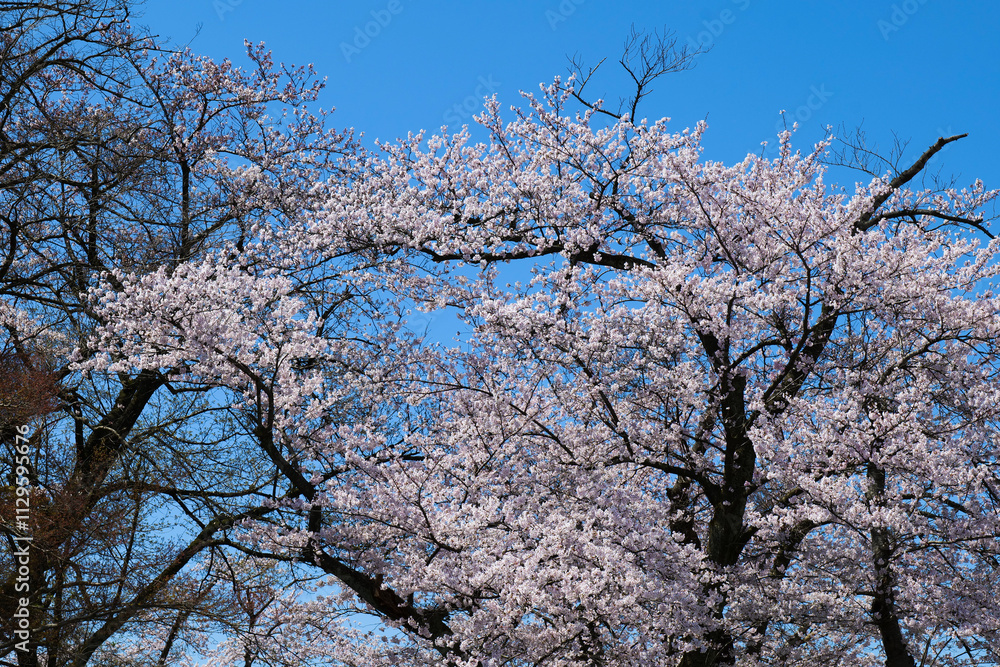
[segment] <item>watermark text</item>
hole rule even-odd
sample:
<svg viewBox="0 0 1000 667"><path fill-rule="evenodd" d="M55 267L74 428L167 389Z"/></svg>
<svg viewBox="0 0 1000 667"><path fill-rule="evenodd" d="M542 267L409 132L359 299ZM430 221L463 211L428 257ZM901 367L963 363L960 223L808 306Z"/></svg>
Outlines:
<svg viewBox="0 0 1000 667"><path fill-rule="evenodd" d="M31 491L29 445L27 437L28 426L18 426L15 441L15 512L14 525L17 533L13 536L14 549L12 555L15 566L14 592L19 594L13 618L15 649L20 652L28 652L30 637L29 598L30 592L30 555L29 548L32 538L30 534L30 499Z"/></svg>
<svg viewBox="0 0 1000 667"><path fill-rule="evenodd" d="M341 52L348 64L367 47L371 44L372 40L376 39L392 21L394 17L404 10L401 0L390 0L383 9L369 11L372 19L361 25L355 26L353 38L350 42L342 41L339 46Z"/></svg>

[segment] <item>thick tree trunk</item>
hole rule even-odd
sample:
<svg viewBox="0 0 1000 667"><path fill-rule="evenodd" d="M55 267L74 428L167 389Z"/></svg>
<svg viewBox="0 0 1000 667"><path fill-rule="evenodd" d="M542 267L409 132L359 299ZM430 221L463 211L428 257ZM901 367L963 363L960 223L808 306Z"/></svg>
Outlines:
<svg viewBox="0 0 1000 667"><path fill-rule="evenodd" d="M735 565L750 536L743 522L748 498L748 484L752 478L757 459L749 436L745 402L746 379L741 376L723 378L724 394L721 401L720 410L726 443L723 482L717 497L713 499L714 513L708 528L705 552L710 562L723 567ZM707 638L710 648L706 652L694 651L686 653L680 663L682 667L708 667L714 665L735 664L734 640L730 633L721 628L709 633ZM728 595L715 584L705 590L705 599L716 596L720 600L712 610L713 616L722 623ZM717 358L720 351L719 343L712 335L703 335L702 339L709 354Z"/></svg>
<svg viewBox="0 0 1000 667"><path fill-rule="evenodd" d="M876 528L871 531L873 561L875 572L875 587L871 610L873 619L879 630L885 654L885 667L916 667L915 661L908 651L901 629L894 596L895 578L891 565L893 555L890 531L885 528ZM880 499L885 488L886 479L884 471L870 464L868 470L870 485L869 495L876 502Z"/></svg>

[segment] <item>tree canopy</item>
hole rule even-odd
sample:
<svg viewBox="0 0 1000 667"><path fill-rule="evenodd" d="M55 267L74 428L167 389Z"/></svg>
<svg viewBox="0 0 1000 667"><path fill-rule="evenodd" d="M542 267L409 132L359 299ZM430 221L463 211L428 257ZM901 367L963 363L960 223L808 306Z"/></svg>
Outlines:
<svg viewBox="0 0 1000 667"><path fill-rule="evenodd" d="M992 291L1000 266L988 216L998 191L922 180L929 159L963 135L936 138L915 162L854 161L866 180L846 188L826 183L831 162L853 162L834 137L804 152L794 149L792 130L779 135L777 152L723 165L703 155L704 122L686 130L638 119L636 110L653 78L689 66L691 55L666 37L628 40L623 61L637 86L620 108L608 109L584 90L591 71L556 79L508 110L492 98L476 120L489 137L475 143L469 130L416 135L367 150L311 108L321 87L310 70L276 65L262 46L246 45L251 69L167 49L128 25L128 7L83 0L48 5L0 2L5 23L0 68L1 323L5 333L0 413L7 481L0 498L5 537L0 660L19 665L573 665L986 665L1000 663L1000 481L996 442L1000 405L1000 299ZM433 341L413 325L418 311L455 313L466 330L460 341ZM30 500L29 526L12 520L21 488ZM24 588L18 588L18 549L30 537ZM21 645L15 609L27 609L31 638ZM30 455L21 455L14 427L29 424ZM374 632L356 623L366 613L383 625Z"/></svg>

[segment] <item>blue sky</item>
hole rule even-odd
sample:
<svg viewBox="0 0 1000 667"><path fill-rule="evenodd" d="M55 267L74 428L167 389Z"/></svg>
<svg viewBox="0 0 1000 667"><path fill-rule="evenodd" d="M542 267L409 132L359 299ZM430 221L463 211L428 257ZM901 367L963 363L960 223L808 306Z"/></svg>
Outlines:
<svg viewBox="0 0 1000 667"><path fill-rule="evenodd" d="M519 89L537 90L538 84L566 71L567 54L578 54L589 64L608 57L603 77L593 82L593 91L612 101L627 90L615 63L631 24L642 30L669 28L683 44L711 47L692 70L662 78L640 112L651 119L669 116L679 130L707 117L709 128L705 143L708 157L734 162L774 137L782 108L803 125L796 145L805 148L823 135L823 125L863 127L871 140L888 149L894 134L912 142L906 156L912 159L943 133L969 132L970 137L948 148L933 166L966 182L979 176L989 186L1000 187L1000 133L996 121L1000 90L1000 4L957 0L842 0L838 2L721 0L659 2L631 0L355 0L349 3L314 0L148 0L138 21L176 44L190 44L197 53L241 61L244 38L268 43L277 62L312 64L329 79L321 106L338 108L333 123L365 133L364 142L405 136L406 132L468 122L481 95L496 92L504 103L517 103Z"/></svg>

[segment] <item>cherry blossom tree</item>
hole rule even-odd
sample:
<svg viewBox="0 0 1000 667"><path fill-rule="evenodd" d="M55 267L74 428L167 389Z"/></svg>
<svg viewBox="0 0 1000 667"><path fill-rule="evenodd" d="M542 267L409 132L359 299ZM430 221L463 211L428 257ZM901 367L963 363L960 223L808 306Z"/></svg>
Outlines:
<svg viewBox="0 0 1000 667"><path fill-rule="evenodd" d="M116 276L182 272L219 248L241 248L253 229L294 220L324 197L323 180L342 174L354 150L349 136L326 129L326 112L307 110L323 85L310 70L274 63L263 47L247 45L247 68L168 48L129 24L129 5L101 0L44 3L0 2L4 28L0 44L0 320L3 487L0 491L0 524L5 546L0 558L0 661L24 666L101 664L174 665L216 648L206 637L239 642L241 660L274 651L285 630L271 618L297 601L283 596L287 582L300 579L305 592L310 579L257 561L227 545L229 531L243 519L275 511L267 503L286 491L234 414L206 391L178 389L163 372L147 371L82 375L73 367L99 353L87 344L96 331L111 324L94 306L91 294L104 282L123 287ZM15 487L28 489L31 505L26 527L14 521ZM30 537L27 578L16 579L18 538ZM15 635L14 613L27 602L30 638ZM28 454L18 453L14 427L27 428ZM263 638L254 634L271 617Z"/></svg>
<svg viewBox="0 0 1000 667"><path fill-rule="evenodd" d="M276 185L251 191L268 203L253 224L193 227L165 247L149 234L150 262L103 264L91 273L85 306L95 319L70 368L82 378L138 378L178 396L204 396L217 425L180 413L216 442L262 473L258 506L199 503L191 514L213 517L200 534L231 556L286 565L292 578L328 575L340 590L288 600L261 586L262 612L214 654L220 664L238 664L255 640L269 645L260 657L308 644L300 659L376 665L979 665L1000 663L1000 619L992 595L1000 582L1000 482L995 444L1000 407L1000 300L991 292L1000 267L986 214L998 195L977 182L966 188L916 186L929 159L960 136L939 138L911 164L885 169L848 190L827 184L829 140L799 153L784 132L774 159L753 154L730 166L703 157L704 124L678 131L633 117L651 72L672 70L669 44L637 44L636 96L624 117L583 95L584 77L557 79L506 117L495 99L478 118L490 139L473 144L469 131L410 136L369 155L357 150L342 173L310 189L308 170L290 191ZM454 345L425 340L406 327L411 309L456 311L468 333ZM361 610L392 628L379 641L339 620ZM225 173L250 184L275 183L262 166ZM254 632L278 617L288 633ZM247 473L227 459L216 471Z"/></svg>
<svg viewBox="0 0 1000 667"><path fill-rule="evenodd" d="M998 353L997 249L981 212L998 196L978 182L967 189L908 189L931 157L959 136L938 138L913 164L844 191L825 184L827 142L804 154L793 151L786 132L775 160L752 155L732 167L705 160L699 145L705 126L671 133L665 121L602 120L599 102L571 114L576 81L555 81L505 125L494 101L478 120L490 131L489 143L471 145L465 133L411 139L385 148L368 182L343 191L311 233L387 252L387 269L409 297L429 308L455 306L472 330L463 347L437 351L405 387L410 408L399 417L397 454L359 463L358 483L327 483L323 505L335 520L309 536L324 544L319 558L363 563L395 596L380 611L428 639L454 664L888 664L992 664L1000 660L1000 621L991 598L998 581L1000 482L995 454ZM371 446L371 427L344 441L361 451ZM423 618L409 609L423 599Z"/></svg>

